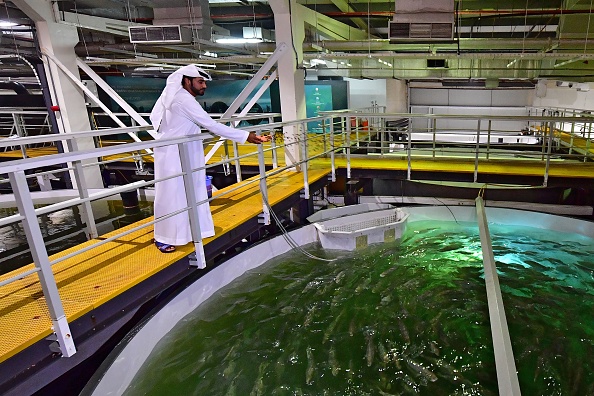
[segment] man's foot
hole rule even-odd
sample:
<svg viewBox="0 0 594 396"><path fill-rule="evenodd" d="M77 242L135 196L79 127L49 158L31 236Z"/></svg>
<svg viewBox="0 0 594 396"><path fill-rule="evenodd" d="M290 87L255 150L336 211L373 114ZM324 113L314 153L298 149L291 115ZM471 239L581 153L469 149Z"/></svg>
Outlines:
<svg viewBox="0 0 594 396"><path fill-rule="evenodd" d="M175 246L159 242L155 240L154 239L154 243L157 248L163 253L170 253L174 251L175 251L176 247Z"/></svg>

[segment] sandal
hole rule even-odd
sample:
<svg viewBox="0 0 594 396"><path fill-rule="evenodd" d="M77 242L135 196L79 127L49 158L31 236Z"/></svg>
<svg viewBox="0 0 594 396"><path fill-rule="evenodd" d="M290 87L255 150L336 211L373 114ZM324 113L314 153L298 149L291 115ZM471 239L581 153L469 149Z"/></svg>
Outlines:
<svg viewBox="0 0 594 396"><path fill-rule="evenodd" d="M159 242L155 240L154 239L154 243L157 248L163 253L170 253L175 251L176 247L173 245L171 245Z"/></svg>

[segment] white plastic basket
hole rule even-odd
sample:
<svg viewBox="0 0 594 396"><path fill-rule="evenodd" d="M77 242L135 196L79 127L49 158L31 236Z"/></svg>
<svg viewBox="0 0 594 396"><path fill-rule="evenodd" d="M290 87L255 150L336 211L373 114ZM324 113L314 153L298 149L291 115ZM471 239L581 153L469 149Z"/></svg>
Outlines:
<svg viewBox="0 0 594 396"><path fill-rule="evenodd" d="M397 208L391 209L371 212L342 217L320 222L314 224L318 232L318 237L324 249L353 250L366 247L371 244L393 241L401 238L404 231L408 214Z"/></svg>

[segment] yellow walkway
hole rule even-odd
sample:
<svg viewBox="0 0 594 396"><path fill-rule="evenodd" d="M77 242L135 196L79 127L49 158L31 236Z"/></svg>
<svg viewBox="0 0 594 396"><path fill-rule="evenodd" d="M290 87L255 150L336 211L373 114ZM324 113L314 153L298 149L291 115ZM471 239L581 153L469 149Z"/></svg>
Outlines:
<svg viewBox="0 0 594 396"><path fill-rule="evenodd" d="M191 243L169 254L160 253L152 244L153 225L54 265L53 269L68 321L73 321L186 256L194 250ZM42 294L37 274L34 274L0 288L0 363L52 333L47 306ZM215 192L211 207L217 236L203 240L205 245L261 213L262 207L259 184L245 181L241 189L225 194L231 187ZM275 205L303 188L303 174L288 171L270 177L268 182L269 204ZM314 168L309 170L309 181L312 183L328 176L328 169ZM52 260L97 242L89 241L78 246L64 251L51 257ZM151 221L150 218L102 236L98 240ZM0 277L0 281L32 268L33 264Z"/></svg>

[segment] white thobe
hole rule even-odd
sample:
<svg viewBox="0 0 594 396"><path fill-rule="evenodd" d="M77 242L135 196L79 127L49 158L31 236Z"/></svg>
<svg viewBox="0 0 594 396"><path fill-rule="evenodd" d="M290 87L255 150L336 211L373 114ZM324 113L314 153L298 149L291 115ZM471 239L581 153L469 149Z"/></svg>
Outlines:
<svg viewBox="0 0 594 396"><path fill-rule="evenodd" d="M229 127L213 120L189 92L182 88L176 95L170 107L165 112L158 132L157 139L182 137L201 133L201 127L221 136L239 143L243 143L247 140L249 132ZM155 188L154 212L155 218L171 213L188 206L182 175L181 176L156 183ZM155 240L164 243L177 246L186 244L192 241L188 212L187 211L153 224ZM155 167L154 165L155 180L181 173L181 163L177 144L155 148L154 153ZM215 235L213 222L208 203L198 205L199 222L202 238L210 237ZM191 156L191 169L205 166L203 140L188 143ZM193 172L193 180L198 202L207 199L206 180L206 170L201 170Z"/></svg>

